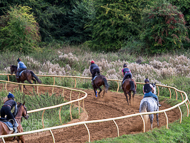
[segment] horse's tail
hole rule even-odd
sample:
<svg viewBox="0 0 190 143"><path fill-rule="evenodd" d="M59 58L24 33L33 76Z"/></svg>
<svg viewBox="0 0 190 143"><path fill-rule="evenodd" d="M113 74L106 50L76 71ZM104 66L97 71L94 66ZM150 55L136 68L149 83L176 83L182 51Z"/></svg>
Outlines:
<svg viewBox="0 0 190 143"><path fill-rule="evenodd" d="M105 92L106 90L106 94L109 87L108 83L107 82L106 78L103 78L104 83L106 88Z"/></svg>
<svg viewBox="0 0 190 143"><path fill-rule="evenodd" d="M36 79L39 84L41 84L42 83L40 79L31 71L30 72L35 79Z"/></svg>
<svg viewBox="0 0 190 143"><path fill-rule="evenodd" d="M131 79L130 84L130 89L131 91L135 91L135 85L133 81Z"/></svg>
<svg viewBox="0 0 190 143"><path fill-rule="evenodd" d="M142 110L139 112L147 112L148 103L149 102L145 101L141 104L140 110ZM146 125L148 120L149 116L150 115L143 115L143 119L144 118Z"/></svg>

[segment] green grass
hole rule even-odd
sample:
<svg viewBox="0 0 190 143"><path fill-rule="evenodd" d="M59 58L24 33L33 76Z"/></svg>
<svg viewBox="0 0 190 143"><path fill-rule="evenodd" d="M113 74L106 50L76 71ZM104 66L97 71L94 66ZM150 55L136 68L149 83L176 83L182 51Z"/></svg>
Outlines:
<svg viewBox="0 0 190 143"><path fill-rule="evenodd" d="M57 96L51 95L53 96L49 96L49 94L47 93L39 95L39 97L34 91L34 96L28 95L26 95L20 92L21 91L14 90L13 94L15 95L15 101L23 103L25 101L26 101L25 105L26 105L28 111L45 107L56 105L67 102L68 101L64 101L64 97L60 96L62 95ZM42 123L42 111L38 112L32 113L29 114L29 119L27 120L23 119L22 126L24 130L25 131L29 131L37 129L41 129L43 128ZM53 108L55 109L46 110L44 114L44 126L46 127L50 127L60 125L62 125L59 120L59 109L61 108ZM62 107L61 112L62 123L66 123L70 121L70 105L67 105ZM72 117L73 119L77 119L79 118L78 109L73 106L72 107ZM0 94L0 108L3 104L3 98L7 96L8 93L5 91L1 91Z"/></svg>
<svg viewBox="0 0 190 143"><path fill-rule="evenodd" d="M183 121L180 125L179 121L169 124L169 129L165 129L165 127L163 127L160 129L154 129L145 133L141 133L133 135L123 135L119 137L115 138L109 138L98 141L94 141L93 143L148 143L146 142L151 143L189 143L190 141L190 119L189 117L185 117L184 119L183 117Z"/></svg>
<svg viewBox="0 0 190 143"><path fill-rule="evenodd" d="M92 142L95 143L148 143L189 143L190 141L190 117L186 117L187 112L186 107L185 105L182 105L180 106L183 113L182 123L180 125L179 120L178 120L173 123L169 124L169 129L166 129L165 126L162 127L158 129L159 128L156 128L145 133L131 134L127 135L123 135L119 137L113 138L108 138ZM159 97L160 101L164 101L164 102L173 106L182 101L178 100L172 99L170 99L167 97L161 97L163 96Z"/></svg>

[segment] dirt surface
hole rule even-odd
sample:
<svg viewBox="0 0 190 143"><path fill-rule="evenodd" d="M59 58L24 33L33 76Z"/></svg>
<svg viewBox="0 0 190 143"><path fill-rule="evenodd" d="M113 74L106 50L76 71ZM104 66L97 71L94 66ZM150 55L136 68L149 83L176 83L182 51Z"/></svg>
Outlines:
<svg viewBox="0 0 190 143"><path fill-rule="evenodd" d="M135 113L139 113L139 107L142 96L135 95L135 97L131 104L132 105L127 105L127 102L123 93L110 92L110 91L107 92L104 98L98 97L97 99L94 94L93 90L83 90L88 93L88 95L84 102L85 106L88 116L87 120L92 120L105 119L114 117L118 117L126 115L134 114ZM56 143L72 143L76 142L79 143L88 141L88 133L84 125L80 125L78 126L70 127L62 129L53 130L53 135L54 133ZM104 138L110 138L117 137L117 130L115 125L113 121L108 122L87 124L90 132L90 141L100 140ZM135 134L141 132L143 125L142 120L140 116L128 118L126 119L116 120L117 125L118 124L120 136L124 134ZM43 133L38 133L30 135L25 135L26 143L52 143L52 138L50 132L41 132ZM175 109L167 112L167 115L170 123L180 118L180 114L179 109ZM159 115L159 119L160 127L165 126L166 122L165 120L165 116L163 113ZM40 93L48 92L52 92L52 88L48 87L40 87L39 89ZM161 102L161 106L160 110L162 110L171 107L163 102ZM63 89L54 88L55 95L62 94ZM64 95L67 100L69 100L70 90L64 90ZM8 84L8 91L12 91L15 88L19 86L15 85L12 85ZM78 92L72 92L72 100L78 98ZM33 93L32 88L28 86L24 93ZM154 119L154 127L157 127L156 116ZM146 125L146 130L150 130L150 124ZM85 95L83 93L80 97Z"/></svg>

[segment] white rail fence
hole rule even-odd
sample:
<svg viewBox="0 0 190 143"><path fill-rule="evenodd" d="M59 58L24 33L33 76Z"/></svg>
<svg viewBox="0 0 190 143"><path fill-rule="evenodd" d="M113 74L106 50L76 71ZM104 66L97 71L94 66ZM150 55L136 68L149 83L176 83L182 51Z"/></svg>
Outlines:
<svg viewBox="0 0 190 143"><path fill-rule="evenodd" d="M168 120L167 113L165 112L172 110L176 108L178 108L180 113L180 124L182 121L182 112L180 106L184 104L185 104L187 111L187 118L189 115L189 108L190 102L189 102L187 94L183 91L179 90L174 87L157 84L158 97L159 95L159 87L162 87L167 88L170 94L170 99L171 97L171 89L175 90L176 100L178 99L178 93L180 93L182 101L183 102L179 103L176 105L167 109L162 110L154 112L140 113L133 114L119 117L113 118L104 119L98 120L87 121L70 124L58 126L47 128L36 130L21 133L5 135L0 136L0 137L3 141L5 143L5 142L4 138L16 136L31 134L41 132L48 131L51 133L53 141L53 143L55 143L55 138L52 131L53 130L68 127L79 125L83 125L86 127L88 134L88 140L90 143L90 132L88 128L87 124L96 123L102 122L113 121L116 126L117 132L118 137L119 135L119 128L116 122L116 120L118 120L132 117L139 116L141 117L143 124L143 132L145 132L145 122L142 116L142 115L155 114L160 113L164 113L166 120L166 127L168 130ZM29 113L41 111L45 112L45 110L59 107L61 108L62 106L67 104L71 104L75 102L79 102L79 100L83 100L83 109L84 107L84 100L87 96L87 93L83 91L70 88L62 87L63 86L49 85L33 84L33 86L37 86L37 94L39 89L38 87L43 86L48 87L52 87L52 94L55 86L60 88L67 89L71 90L71 94L73 89L75 91L83 92L85 95L85 96L76 100L70 101L69 102L54 106L48 107L43 108L30 111ZM76 80L77 78L84 79L92 79L88 77L71 76L67 76L47 75L36 75L38 76L49 77L53 77L54 81L53 85L54 84L55 84L55 77L64 78L74 78L75 82L75 86L74 86L75 88L77 83ZM22 85L22 93L23 91L23 85L27 85L31 86L31 84L24 84L7 81L1 80L0 81L1 82L5 82L5 87L7 90L7 84L9 83L18 84ZM117 93L119 89L119 84L121 81L122 80L108 79L108 81L116 81L118 84ZM8 80L9 80L9 75L11 74L0 74L0 75L4 75L8 76ZM145 84L143 83L137 82L137 84Z"/></svg>

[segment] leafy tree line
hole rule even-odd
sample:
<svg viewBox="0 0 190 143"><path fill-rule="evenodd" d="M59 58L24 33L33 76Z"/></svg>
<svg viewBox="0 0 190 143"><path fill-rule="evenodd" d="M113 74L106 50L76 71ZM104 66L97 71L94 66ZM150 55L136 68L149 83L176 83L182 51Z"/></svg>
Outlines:
<svg viewBox="0 0 190 143"><path fill-rule="evenodd" d="M189 43L188 34L190 34L188 27L190 23L190 13L189 15L190 0L167 0L169 1L161 0L152 1L148 0L68 0L57 0L53 1L49 0L33 0L29 1L25 0L0 0L0 50L8 49L25 52L25 53L38 49L40 41L48 42L54 40L58 40L70 44L78 44L85 43L94 50L115 51L125 46L130 51L129 45L135 41L141 42L139 52L145 51L152 54L166 52L164 51L180 48L189 48ZM168 23L168 19L172 20Z"/></svg>

